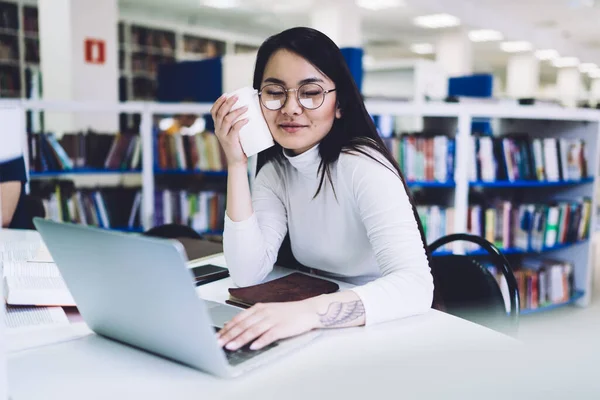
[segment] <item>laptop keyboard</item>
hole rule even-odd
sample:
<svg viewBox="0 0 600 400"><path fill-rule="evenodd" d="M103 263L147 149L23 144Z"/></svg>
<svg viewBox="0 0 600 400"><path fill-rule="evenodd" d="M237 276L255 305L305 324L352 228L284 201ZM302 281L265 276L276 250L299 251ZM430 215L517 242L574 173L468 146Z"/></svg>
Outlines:
<svg viewBox="0 0 600 400"><path fill-rule="evenodd" d="M228 362L231 366L236 366L277 346L277 343L273 343L259 350L251 350L250 347L252 342L235 351L228 350L225 348L223 348ZM221 328L214 327L215 331L218 332Z"/></svg>

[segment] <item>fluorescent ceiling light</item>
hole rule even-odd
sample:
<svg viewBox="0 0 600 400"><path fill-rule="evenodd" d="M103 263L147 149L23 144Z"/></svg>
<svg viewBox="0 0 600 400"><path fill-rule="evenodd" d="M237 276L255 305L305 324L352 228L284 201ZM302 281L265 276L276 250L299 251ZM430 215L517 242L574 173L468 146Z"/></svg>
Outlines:
<svg viewBox="0 0 600 400"><path fill-rule="evenodd" d="M373 56L365 54L362 58L362 62L364 66L371 66L375 64L375 60Z"/></svg>
<svg viewBox="0 0 600 400"><path fill-rule="evenodd" d="M600 78L600 69L598 70L594 70L589 73L590 78L595 79L596 79Z"/></svg>
<svg viewBox="0 0 600 400"><path fill-rule="evenodd" d="M498 31L489 29L482 29L480 30L473 30L468 33L468 36L471 41L476 42L498 41L503 39L502 33Z"/></svg>
<svg viewBox="0 0 600 400"><path fill-rule="evenodd" d="M418 43L416 44L412 44L410 47L411 51L418 54L433 54L435 50L433 45L429 43Z"/></svg>
<svg viewBox="0 0 600 400"><path fill-rule="evenodd" d="M539 50L535 52L535 55L538 59L543 60L553 60L559 58L559 54L557 50L553 49L545 49L543 50Z"/></svg>
<svg viewBox="0 0 600 400"><path fill-rule="evenodd" d="M598 69L598 66L594 63L583 63L579 65L579 70L583 73L588 73L593 71L594 70Z"/></svg>
<svg viewBox="0 0 600 400"><path fill-rule="evenodd" d="M533 47L531 43L526 41L508 41L506 42L502 42L500 45L501 49L506 52L512 53L523 52L532 51Z"/></svg>
<svg viewBox="0 0 600 400"><path fill-rule="evenodd" d="M432 29L437 29L457 26L460 25L460 21L457 17L447 14L431 14L433 15L428 15L416 17L413 21L415 25L425 28Z"/></svg>
<svg viewBox="0 0 600 400"><path fill-rule="evenodd" d="M375 11L380 10L398 7L405 6L404 0L356 0L355 2L359 7Z"/></svg>
<svg viewBox="0 0 600 400"><path fill-rule="evenodd" d="M552 61L552 65L558 68L575 67L579 65L579 59L575 57L562 57Z"/></svg>
<svg viewBox="0 0 600 400"><path fill-rule="evenodd" d="M225 9L234 8L239 6L239 0L203 0L202 3L203 5L214 8Z"/></svg>

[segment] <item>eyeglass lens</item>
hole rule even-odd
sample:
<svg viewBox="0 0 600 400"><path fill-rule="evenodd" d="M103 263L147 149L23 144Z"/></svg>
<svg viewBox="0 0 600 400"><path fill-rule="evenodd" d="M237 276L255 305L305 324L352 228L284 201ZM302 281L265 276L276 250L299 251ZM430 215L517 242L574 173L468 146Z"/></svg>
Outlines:
<svg viewBox="0 0 600 400"><path fill-rule="evenodd" d="M299 102L305 109L315 109L321 106L324 101L325 91L319 84L305 84L298 89L297 96ZM271 110L278 110L283 107L287 98L288 92L280 85L273 84L265 86L262 90L261 101L265 107Z"/></svg>

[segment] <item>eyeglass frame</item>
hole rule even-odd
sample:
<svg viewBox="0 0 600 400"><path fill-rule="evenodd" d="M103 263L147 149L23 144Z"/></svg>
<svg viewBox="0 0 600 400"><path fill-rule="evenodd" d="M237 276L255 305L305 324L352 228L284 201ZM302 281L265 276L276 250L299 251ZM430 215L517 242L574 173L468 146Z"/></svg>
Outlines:
<svg viewBox="0 0 600 400"><path fill-rule="evenodd" d="M288 98L288 92L292 91L296 91L296 98L297 102L303 109L311 111L315 110L319 108L324 104L327 93L333 92L337 90L337 88L330 89L326 89L318 83L312 82L306 82L301 85L297 88L293 88L287 89L282 85L277 83L269 83L261 88L261 89L258 93L259 98L261 98L261 104L266 108L271 111L278 111L284 108L287 102ZM308 85L315 85L320 87L323 91L323 100L320 105L314 108L308 108L303 105L300 100L298 96L299 91L302 87ZM264 89L269 86L280 86L285 93L285 99L283 103L280 108L274 110L266 106L262 101L262 94Z"/></svg>

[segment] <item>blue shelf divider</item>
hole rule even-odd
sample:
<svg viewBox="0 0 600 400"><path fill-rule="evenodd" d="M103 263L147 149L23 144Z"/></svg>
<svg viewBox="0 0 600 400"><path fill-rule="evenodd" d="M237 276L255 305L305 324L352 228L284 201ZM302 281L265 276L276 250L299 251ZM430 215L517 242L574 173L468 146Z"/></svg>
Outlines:
<svg viewBox="0 0 600 400"><path fill-rule="evenodd" d="M534 309L522 309L520 312L521 315L528 315L547 311L568 305L574 303L580 299L584 296L584 291L575 291L572 295L570 299L566 302L555 304L548 305Z"/></svg>
<svg viewBox="0 0 600 400"><path fill-rule="evenodd" d="M444 182L430 181L408 181L406 182L408 186L408 187L412 187L435 188L454 188L455 186L455 182L453 181Z"/></svg>
<svg viewBox="0 0 600 400"><path fill-rule="evenodd" d="M200 174L210 176L227 176L228 172L224 170L222 171L218 171L196 170L163 170L157 169L154 171L155 175L195 175Z"/></svg>
<svg viewBox="0 0 600 400"><path fill-rule="evenodd" d="M221 230L209 230L205 231L199 231L198 233L202 235L215 235L220 236L218 235L223 235L223 231Z"/></svg>
<svg viewBox="0 0 600 400"><path fill-rule="evenodd" d="M133 228L125 227L113 227L109 229L111 230L120 231L120 232L135 233L141 233L144 231L142 227Z"/></svg>
<svg viewBox="0 0 600 400"><path fill-rule="evenodd" d="M137 174L141 173L141 169L131 170L123 170L105 169L83 168L79 168L77 169L60 171L30 172L30 178L48 178L61 176L68 175L97 175L120 174Z"/></svg>
<svg viewBox="0 0 600 400"><path fill-rule="evenodd" d="M504 255L525 254L537 254L552 251L554 251L566 248L587 242L588 238L580 241L569 243L559 244L549 248L544 248L541 252L530 249L528 250L517 248L499 249ZM488 253L483 250L475 250L477 251L468 252L467 255L487 255Z"/></svg>
<svg viewBox="0 0 600 400"><path fill-rule="evenodd" d="M450 251L436 251L432 253L432 256L437 256L435 257L444 256L449 256L454 254Z"/></svg>
<svg viewBox="0 0 600 400"><path fill-rule="evenodd" d="M498 187L496 188L505 187L509 188L528 187L556 187L591 183L594 181L594 177L589 177L579 180L571 180L554 182L540 181L530 181L524 180L512 181L504 181L486 182L480 181L470 182L470 186L475 187Z"/></svg>

